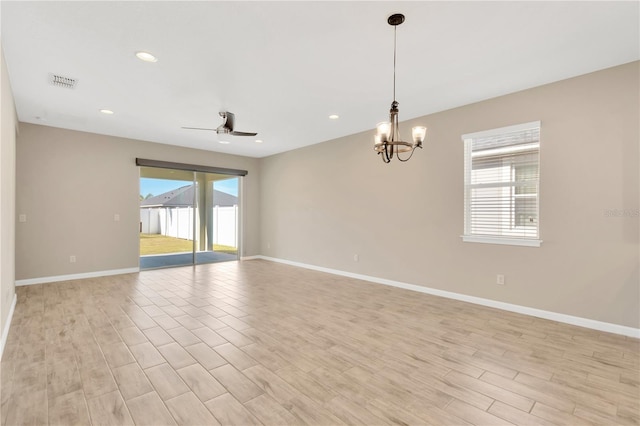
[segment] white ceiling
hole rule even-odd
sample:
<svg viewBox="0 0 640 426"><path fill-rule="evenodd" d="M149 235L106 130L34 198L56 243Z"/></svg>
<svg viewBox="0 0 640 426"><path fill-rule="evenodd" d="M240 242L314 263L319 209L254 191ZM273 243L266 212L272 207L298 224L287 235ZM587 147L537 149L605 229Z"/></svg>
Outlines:
<svg viewBox="0 0 640 426"><path fill-rule="evenodd" d="M397 100L400 104L400 119L404 120L640 59L638 2L283 2L54 2L1 2L2 42L20 121L255 157L266 156L374 128L377 122L386 120L392 97L393 28L385 22L390 13L405 13L406 22L398 28ZM236 113L236 130L259 132L258 137L221 137L212 132L180 129L184 126L216 128L221 122L217 112L225 109ZM50 72L78 79L77 87L72 90L50 86L47 79ZM158 56L158 63L143 63L133 55L142 49ZM116 112L110 117L99 112L103 107ZM340 120L328 120L329 114L340 114ZM218 143L219 138L231 141L227 146Z"/></svg>

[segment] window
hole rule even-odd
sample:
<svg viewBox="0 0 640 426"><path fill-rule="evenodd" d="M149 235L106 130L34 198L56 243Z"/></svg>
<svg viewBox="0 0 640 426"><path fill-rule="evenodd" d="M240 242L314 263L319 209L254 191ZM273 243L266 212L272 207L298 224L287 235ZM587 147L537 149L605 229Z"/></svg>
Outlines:
<svg viewBox="0 0 640 426"><path fill-rule="evenodd" d="M463 135L465 155L464 171L465 175L465 205L463 241L472 242L534 246L540 246L539 233L539 168L540 122L532 122L523 124Z"/></svg>

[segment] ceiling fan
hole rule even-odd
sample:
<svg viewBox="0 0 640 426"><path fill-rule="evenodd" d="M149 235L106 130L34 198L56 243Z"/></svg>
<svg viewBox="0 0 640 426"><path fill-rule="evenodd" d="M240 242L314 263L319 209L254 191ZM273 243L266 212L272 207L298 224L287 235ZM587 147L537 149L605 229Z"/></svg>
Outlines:
<svg viewBox="0 0 640 426"><path fill-rule="evenodd" d="M235 136L256 136L258 133L250 132L246 132L234 131L234 114L230 112L226 111L222 111L218 114L223 118L223 122L220 126L215 129L206 128L186 127L181 127L184 129L205 130L212 131L216 131L217 134L229 134Z"/></svg>

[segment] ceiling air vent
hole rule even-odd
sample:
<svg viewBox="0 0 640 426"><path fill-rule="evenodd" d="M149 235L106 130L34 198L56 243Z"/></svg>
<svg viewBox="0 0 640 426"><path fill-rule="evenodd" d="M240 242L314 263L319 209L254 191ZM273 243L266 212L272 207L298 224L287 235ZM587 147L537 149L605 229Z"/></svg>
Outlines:
<svg viewBox="0 0 640 426"><path fill-rule="evenodd" d="M77 83L77 80L69 77L66 77L54 74L49 74L49 82L54 86L63 88L74 89Z"/></svg>

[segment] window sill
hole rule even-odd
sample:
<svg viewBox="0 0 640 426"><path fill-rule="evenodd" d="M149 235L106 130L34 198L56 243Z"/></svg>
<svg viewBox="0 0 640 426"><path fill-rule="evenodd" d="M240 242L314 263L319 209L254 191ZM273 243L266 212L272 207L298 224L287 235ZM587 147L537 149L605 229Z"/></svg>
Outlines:
<svg viewBox="0 0 640 426"><path fill-rule="evenodd" d="M463 235L461 237L464 242L480 243L491 244L508 245L519 246L536 247L540 247L542 240L536 239L520 239L500 237L480 236L475 236Z"/></svg>

